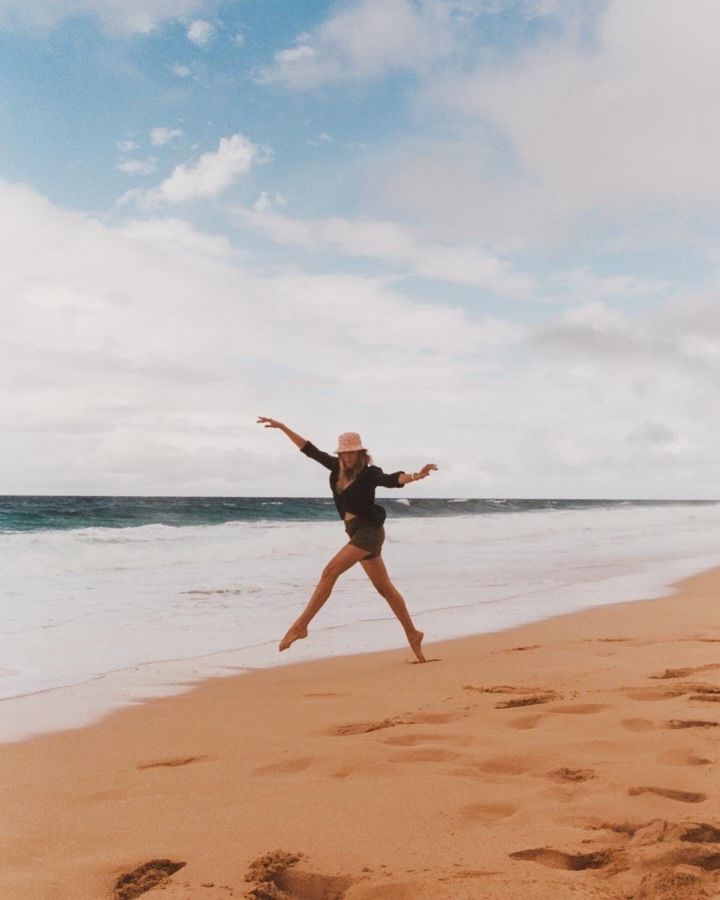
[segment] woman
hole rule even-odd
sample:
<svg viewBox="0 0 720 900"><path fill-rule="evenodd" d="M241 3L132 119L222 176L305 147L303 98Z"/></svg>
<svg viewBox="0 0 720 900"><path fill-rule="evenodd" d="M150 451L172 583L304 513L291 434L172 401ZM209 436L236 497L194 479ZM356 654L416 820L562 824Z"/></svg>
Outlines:
<svg viewBox="0 0 720 900"><path fill-rule="evenodd" d="M376 486L399 488L410 482L427 477L431 470L437 470L436 464L426 464L418 473L408 474L401 471L388 474L372 464L372 459L362 444L359 434L351 432L340 434L336 457L322 451L278 421L261 416L256 420L267 427L281 429L304 454L330 470L330 485L338 513L345 523L345 528L350 540L325 566L318 584L304 611L289 629L279 645L280 652L286 649L296 640L307 637L309 623L327 600L339 576L359 561L376 589L387 601L403 627L409 643L419 662L426 662L421 646L424 634L415 628L403 598L391 582L381 556L381 547L385 537L384 530L385 510L373 501Z"/></svg>

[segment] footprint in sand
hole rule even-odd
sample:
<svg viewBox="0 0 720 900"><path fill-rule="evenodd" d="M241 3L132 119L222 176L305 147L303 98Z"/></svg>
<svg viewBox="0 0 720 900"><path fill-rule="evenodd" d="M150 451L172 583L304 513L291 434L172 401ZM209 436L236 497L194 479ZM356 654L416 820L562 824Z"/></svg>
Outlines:
<svg viewBox="0 0 720 900"><path fill-rule="evenodd" d="M603 830L607 830L627 838L633 838L636 833L642 829L647 828L648 824L658 823L662 824L662 833L664 833L665 820L653 820L653 823L641 824L635 824L627 821L619 823L597 820L588 821L584 819L570 819L569 821L585 829L594 831Z"/></svg>
<svg viewBox="0 0 720 900"><path fill-rule="evenodd" d="M547 703L557 699L557 695L553 693L547 694L536 694L525 697L518 697L496 703L495 709L516 708Z"/></svg>
<svg viewBox="0 0 720 900"><path fill-rule="evenodd" d="M464 684L461 688L466 691L481 693L518 694L536 694L545 695L556 694L550 689L528 686L499 685L489 686L479 686L468 684Z"/></svg>
<svg viewBox="0 0 720 900"><path fill-rule="evenodd" d="M529 730L538 726L545 715L553 715L557 713L564 715L590 716L611 708L603 703L576 703L571 706L555 706L544 714L539 714L535 716L524 716L507 723L511 728L518 728L522 731ZM510 709L525 706L534 706L540 703L548 703L559 698L553 691L546 694L534 694L529 697L520 697L494 704L496 709Z"/></svg>
<svg viewBox="0 0 720 900"><path fill-rule="evenodd" d="M577 783L587 781L597 777L596 773L591 769L575 769L566 767L562 767L548 772L545 777L557 782L564 783L572 782Z"/></svg>
<svg viewBox="0 0 720 900"><path fill-rule="evenodd" d="M436 748L427 747L404 751L388 758L390 762L440 762L451 761L460 758L462 754L447 750Z"/></svg>
<svg viewBox="0 0 720 900"><path fill-rule="evenodd" d="M538 715L526 716L521 717L507 723L509 727L521 730L531 730L537 727L540 722L546 717L539 713Z"/></svg>
<svg viewBox="0 0 720 900"><path fill-rule="evenodd" d="M676 824L672 822L661 818L656 818L647 823L639 823L635 824L627 822L618 823L604 822L600 824L591 824L581 826L595 830L609 830L629 838L632 844L636 846L646 846L663 842L668 843L674 840L688 843L720 843L720 827L704 822L697 822ZM716 863L715 868L720 868L720 854L715 853Z"/></svg>
<svg viewBox="0 0 720 900"><path fill-rule="evenodd" d="M255 884L245 895L253 900L269 900L276 897L305 898L324 898L324 900L341 900L352 885L360 879L347 876L329 876L294 868L304 855L289 853L278 849L258 858L252 862L245 876L245 880Z"/></svg>
<svg viewBox="0 0 720 900"><path fill-rule="evenodd" d="M682 668L668 668L662 673L649 676L654 679L667 679L682 678L699 672L720 669L720 664L708 664L703 666Z"/></svg>
<svg viewBox="0 0 720 900"><path fill-rule="evenodd" d="M628 792L630 796L635 796L647 793L651 793L665 798L681 802L692 803L698 803L703 802L707 799L707 795L703 793L690 792L656 787L644 786L629 788Z"/></svg>
<svg viewBox="0 0 720 900"><path fill-rule="evenodd" d="M556 713L561 714L589 715L599 713L611 707L601 704L577 704L572 706L556 707L546 712L548 713L517 718L507 723L509 727L522 730L530 730L536 728L543 718Z"/></svg>
<svg viewBox="0 0 720 900"><path fill-rule="evenodd" d="M611 707L603 704L576 704L576 705L560 707L554 707L550 713L585 715L591 715L599 713Z"/></svg>
<svg viewBox="0 0 720 900"><path fill-rule="evenodd" d="M652 721L641 718L633 718L629 719L625 719L620 721L622 727L630 731L640 733L652 730L656 727Z"/></svg>
<svg viewBox="0 0 720 900"><path fill-rule="evenodd" d="M156 886L168 880L170 876L185 866L186 862L177 862L167 859L153 859L122 875L117 879L114 888L113 900L132 900Z"/></svg>
<svg viewBox="0 0 720 900"><path fill-rule="evenodd" d="M697 843L720 843L720 828L708 823L695 823L685 827L680 837L681 841ZM720 857L719 859L716 868L720 868Z"/></svg>
<svg viewBox="0 0 720 900"><path fill-rule="evenodd" d="M257 775L287 774L291 774L304 771L312 766L317 761L312 758L299 758L266 765L255 769L252 774Z"/></svg>
<svg viewBox="0 0 720 900"><path fill-rule="evenodd" d="M214 758L210 756L194 756L192 757L180 758L160 761L138 765L136 769L141 770L158 767L174 767L183 766L197 762L208 760Z"/></svg>
<svg viewBox="0 0 720 900"><path fill-rule="evenodd" d="M461 712L441 713L425 713L419 712L404 716L385 719L380 721L351 723L334 726L323 733L333 736L345 736L362 734L402 725L430 724L434 725L450 723L465 718L466 714Z"/></svg>
<svg viewBox="0 0 720 900"><path fill-rule="evenodd" d="M667 722L667 727L673 729L700 728L711 728L716 727L720 724L716 721L700 720L678 720L674 719Z"/></svg>
<svg viewBox="0 0 720 900"><path fill-rule="evenodd" d="M658 761L673 765L686 766L693 766L708 765L712 764L712 760L698 755L691 751L681 750L670 750L663 753L658 756Z"/></svg>
<svg viewBox="0 0 720 900"><path fill-rule="evenodd" d="M347 736L363 734L383 729L395 727L401 724L409 724L406 720L398 719L383 719L385 720L370 722L360 722L344 724L331 727L325 733L332 736Z"/></svg>
<svg viewBox="0 0 720 900"><path fill-rule="evenodd" d="M458 777L470 778L487 780L486 775L509 776L517 776L526 773L532 767L529 762L520 758L501 757L487 760L470 762L461 768L451 769L446 770L446 774Z"/></svg>
<svg viewBox="0 0 720 900"><path fill-rule="evenodd" d="M408 734L389 737L383 741L388 745L405 746L414 746L418 744L438 742L449 743L459 746L467 746L474 742L474 738L470 736L454 735L447 735L440 733L427 733L423 734Z"/></svg>
<svg viewBox="0 0 720 900"><path fill-rule="evenodd" d="M625 696L629 699L642 702L651 701L657 701L675 698L682 695L685 692L681 690L668 690L664 691L649 689L640 689L625 693Z"/></svg>
<svg viewBox="0 0 720 900"><path fill-rule="evenodd" d="M686 694L691 695L688 699L695 700L720 701L720 687L715 685L703 683L685 683L664 690L640 688L631 690L624 695L630 699L641 701L655 701L675 698Z"/></svg>
<svg viewBox="0 0 720 900"><path fill-rule="evenodd" d="M552 868L576 871L576 870L597 869L603 868L611 863L617 851L607 850L583 854L572 854L548 848L537 848L513 852L509 854L511 858L530 861Z"/></svg>
<svg viewBox="0 0 720 900"><path fill-rule="evenodd" d="M413 714L410 720L407 724L444 724L456 721L466 717L465 713L458 712L444 713L417 713Z"/></svg>
<svg viewBox="0 0 720 900"><path fill-rule="evenodd" d="M471 765L488 774L509 775L520 775L526 773L531 767L529 760L519 757L497 757L473 763Z"/></svg>
<svg viewBox="0 0 720 900"><path fill-rule="evenodd" d="M464 806L461 810L463 817L472 821L485 824L497 821L501 819L510 817L519 810L519 807L506 802L491 802L489 803L475 803Z"/></svg>
<svg viewBox="0 0 720 900"><path fill-rule="evenodd" d="M678 849L664 858L666 862L678 867L684 865L702 869L708 872L717 872L720 868L720 855L715 849L707 850L697 847L687 847ZM699 888L702 883L696 872L690 870L688 874L694 875L696 884ZM702 893L695 893L688 896L695 897L705 897L710 896L701 887ZM672 900L683 895L674 894Z"/></svg>

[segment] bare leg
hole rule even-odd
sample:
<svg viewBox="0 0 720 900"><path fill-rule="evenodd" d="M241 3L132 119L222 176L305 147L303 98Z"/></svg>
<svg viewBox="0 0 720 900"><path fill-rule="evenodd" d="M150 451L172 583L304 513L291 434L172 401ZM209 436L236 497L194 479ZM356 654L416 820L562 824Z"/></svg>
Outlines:
<svg viewBox="0 0 720 900"><path fill-rule="evenodd" d="M308 631L308 625L327 600L331 593L335 583L341 574L367 555L367 551L347 543L326 566L323 571L320 579L304 611L292 625L278 646L280 651L287 649L295 640L307 637Z"/></svg>
<svg viewBox="0 0 720 900"><path fill-rule="evenodd" d="M426 662L422 649L422 641L424 637L424 633L415 628L403 597L391 582L381 556L376 558L361 561L363 568L377 590L386 600L401 624L412 649L419 662Z"/></svg>

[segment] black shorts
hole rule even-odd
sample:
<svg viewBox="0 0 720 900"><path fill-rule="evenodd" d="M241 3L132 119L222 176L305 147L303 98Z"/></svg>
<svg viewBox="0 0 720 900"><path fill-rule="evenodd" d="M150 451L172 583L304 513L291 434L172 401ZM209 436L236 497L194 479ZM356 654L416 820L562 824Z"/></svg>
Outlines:
<svg viewBox="0 0 720 900"><path fill-rule="evenodd" d="M353 518L345 521L345 529L350 539L349 544L368 551L368 555L363 559L370 559L379 557L381 553L381 548L385 538L383 525L377 526L358 516Z"/></svg>

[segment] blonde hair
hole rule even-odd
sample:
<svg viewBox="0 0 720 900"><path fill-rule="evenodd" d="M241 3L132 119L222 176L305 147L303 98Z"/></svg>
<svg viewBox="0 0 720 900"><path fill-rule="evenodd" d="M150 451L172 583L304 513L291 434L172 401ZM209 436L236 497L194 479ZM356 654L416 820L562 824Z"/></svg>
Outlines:
<svg viewBox="0 0 720 900"><path fill-rule="evenodd" d="M341 455L337 455L340 461L340 473L349 481L353 481L364 467L371 465L373 461L371 456L367 450L363 449L358 452L358 458L354 466L350 468L346 467L344 463Z"/></svg>

